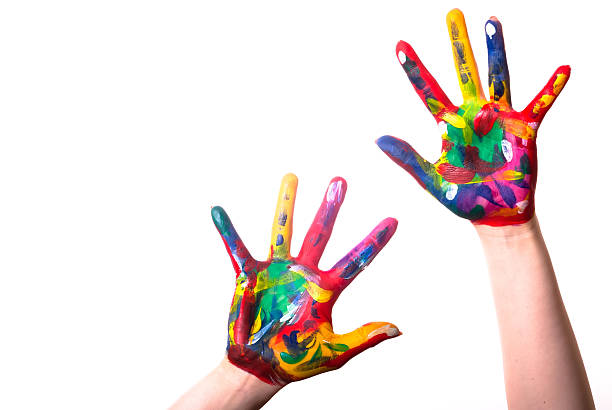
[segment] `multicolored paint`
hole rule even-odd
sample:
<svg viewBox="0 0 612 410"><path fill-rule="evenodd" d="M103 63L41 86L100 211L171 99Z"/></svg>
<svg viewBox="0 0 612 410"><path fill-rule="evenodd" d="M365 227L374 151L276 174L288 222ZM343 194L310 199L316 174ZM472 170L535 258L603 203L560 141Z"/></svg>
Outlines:
<svg viewBox="0 0 612 410"><path fill-rule="evenodd" d="M537 171L536 133L543 119L569 78L570 66L560 66L543 89L523 111L514 111L511 105L510 82L501 23L493 16L485 25L489 67L489 100L485 99L463 15L459 9L453 9L447 16L447 23L452 46L456 70L464 102L458 107L451 102L409 44L402 41L397 44L396 53L409 79L442 131L442 154L437 162L431 163L424 159L407 143L391 136L381 137L376 143L391 159L407 171L440 202L454 213L475 223L496 226L525 223L534 216L534 199Z"/></svg>
<svg viewBox="0 0 612 410"><path fill-rule="evenodd" d="M283 178L274 219L269 258L264 262L256 261L245 247L224 210L220 207L214 207L211 212L213 220L223 240L236 272L236 288L229 315L227 356L233 364L270 384L283 385L340 367L356 354L400 333L394 325L384 322L369 323L348 334L341 335L333 333L331 311L339 295L375 257L391 238L397 228L397 221L392 218L385 219L360 243L328 271L319 270L318 263L332 232L335 220L346 193L346 181L338 177L331 181L318 211L297 257L290 257L293 213L297 184L296 175L288 174Z"/></svg>

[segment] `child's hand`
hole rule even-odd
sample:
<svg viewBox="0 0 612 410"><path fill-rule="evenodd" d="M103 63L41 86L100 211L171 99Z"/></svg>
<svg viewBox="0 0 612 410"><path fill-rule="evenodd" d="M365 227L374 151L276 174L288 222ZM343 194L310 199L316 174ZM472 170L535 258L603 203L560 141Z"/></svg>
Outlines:
<svg viewBox="0 0 612 410"><path fill-rule="evenodd" d="M283 178L273 225L270 253L267 261L261 262L254 260L239 237L224 210L218 206L212 209L213 220L223 239L236 271L236 287L228 322L228 358L236 366L271 384L282 385L340 367L358 353L400 333L394 325L382 322L370 323L348 334L340 335L334 333L332 327L331 310L340 293L374 258L396 231L397 221L392 218L385 219L359 244L328 271L321 271L317 266L329 238L346 190L346 181L337 177L331 181L319 210L297 257L290 256L293 211L298 179L291 173Z"/></svg>
<svg viewBox="0 0 612 410"><path fill-rule="evenodd" d="M459 82L464 101L458 108L452 103L422 63L410 45L402 41L397 44L396 53L413 86L442 129L442 156L433 164L424 159L407 143L391 136L381 137L376 143L390 158L407 171L428 191L452 212L475 223L498 226L524 223L534 215L534 198L537 173L536 132L543 118L565 85L570 75L570 66L559 67L544 88L523 111L514 111L511 106L510 86L501 24L494 16L485 24L489 61L489 101L485 99L462 12L454 8L446 18Z"/></svg>

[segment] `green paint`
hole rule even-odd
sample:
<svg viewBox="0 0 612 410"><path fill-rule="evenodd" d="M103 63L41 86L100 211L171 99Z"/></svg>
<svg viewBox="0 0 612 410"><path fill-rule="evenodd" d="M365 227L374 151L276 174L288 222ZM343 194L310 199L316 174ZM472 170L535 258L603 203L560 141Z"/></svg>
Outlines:
<svg viewBox="0 0 612 410"><path fill-rule="evenodd" d="M475 205L469 213L467 217L468 219L472 220L476 220L481 218L485 216L485 212L484 208L480 205Z"/></svg>
<svg viewBox="0 0 612 410"><path fill-rule="evenodd" d="M293 356L285 352L281 352L280 355L281 359L285 362L289 364L294 364L298 363L303 360L308 352L307 348L304 351L296 356Z"/></svg>
<svg viewBox="0 0 612 410"><path fill-rule="evenodd" d="M439 113L444 107L444 105L437 100L432 98L427 98L426 101L428 107L431 112L435 115Z"/></svg>
<svg viewBox="0 0 612 410"><path fill-rule="evenodd" d="M521 156L520 161L520 170L524 175L531 174L531 168L529 163L529 159L528 155L525 153Z"/></svg>
<svg viewBox="0 0 612 410"><path fill-rule="evenodd" d="M345 352L350 349L349 348L347 345L343 344L326 343L328 348L333 351L341 352Z"/></svg>
<svg viewBox="0 0 612 410"><path fill-rule="evenodd" d="M315 363L319 360L320 360L322 356L322 352L321 345L319 345L317 349L311 359L310 358L310 363Z"/></svg>
<svg viewBox="0 0 612 410"><path fill-rule="evenodd" d="M481 108L475 104L470 104L458 109L457 114L463 117L467 125L465 128L457 128L449 124L447 127L448 140L454 143L454 146L447 152L446 157L449 163L454 166L464 168L464 146L470 146L477 147L480 159L489 163L497 163L497 157L501 151L501 142L503 139L504 132L496 120L490 131L486 135L481 137L475 134L473 130L473 119ZM463 148L460 151L459 147Z"/></svg>
<svg viewBox="0 0 612 410"><path fill-rule="evenodd" d="M302 274L288 270L293 262L285 260L275 260L264 270L258 273L256 288L256 293L257 303L260 308L261 328L265 327L271 323L277 321L289 312L293 307L292 303L297 303L307 291L306 288L306 280Z"/></svg>

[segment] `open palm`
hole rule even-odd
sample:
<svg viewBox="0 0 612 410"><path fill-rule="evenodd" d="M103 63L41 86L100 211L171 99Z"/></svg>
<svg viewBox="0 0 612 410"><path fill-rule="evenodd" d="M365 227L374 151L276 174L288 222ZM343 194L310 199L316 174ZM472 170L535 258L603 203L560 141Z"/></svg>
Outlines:
<svg viewBox="0 0 612 410"><path fill-rule="evenodd" d="M383 136L376 142L388 156L407 171L431 194L454 213L473 222L497 226L524 223L534 215L534 198L537 174L536 132L544 116L565 85L570 75L570 66L560 66L546 85L523 111L514 111L511 105L510 84L501 23L493 16L485 25L489 60L489 100L485 98L468 36L463 14L455 8L446 16L459 83L464 101L458 108L451 102L408 43L401 41L397 44L396 53L413 86L442 129L442 154L438 161L431 163L424 159L407 143L391 136Z"/></svg>
<svg viewBox="0 0 612 410"><path fill-rule="evenodd" d="M212 209L213 220L223 239L236 271L236 287L228 322L228 358L233 364L271 384L282 385L340 367L358 353L400 333L394 325L383 322L369 323L348 334L338 335L333 332L331 310L340 293L374 258L396 231L397 221L392 218L385 219L359 244L328 271L319 270L318 264L332 231L335 220L346 191L346 181L341 178L334 178L329 185L320 208L307 234L298 257L290 256L294 202L297 188L297 178L290 173L283 178L274 219L269 257L265 262L256 261L250 254L239 237L224 210L218 206Z"/></svg>

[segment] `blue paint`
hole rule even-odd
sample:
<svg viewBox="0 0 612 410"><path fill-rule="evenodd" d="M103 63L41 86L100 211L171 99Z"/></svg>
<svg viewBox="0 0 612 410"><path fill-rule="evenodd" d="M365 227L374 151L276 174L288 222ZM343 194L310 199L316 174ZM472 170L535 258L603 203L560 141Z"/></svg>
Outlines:
<svg viewBox="0 0 612 410"><path fill-rule="evenodd" d="M278 220L278 224L282 226L284 226L286 225L287 217L287 213L283 211L284 212L279 213Z"/></svg>
<svg viewBox="0 0 612 410"><path fill-rule="evenodd" d="M501 184L497 181L495 181L495 184L499 191L504 201L510 208L514 208L516 204L516 198L514 193L512 189L509 187L503 184Z"/></svg>
<svg viewBox="0 0 612 410"><path fill-rule="evenodd" d="M435 171L433 165L420 158L427 170L422 167L417 158L417 154L413 148L407 143L392 136L387 135L380 138L376 141L377 145L395 162L411 174L436 198L440 198L442 195L440 188L434 184L433 176Z"/></svg>
<svg viewBox="0 0 612 410"><path fill-rule="evenodd" d="M510 88L510 80L507 62L501 23L497 20L489 19L485 25L486 40L488 52L489 75L488 79L489 87L493 86L493 100L498 101L505 94L508 104L511 105ZM496 32L490 36L486 31L487 25L492 25Z"/></svg>

